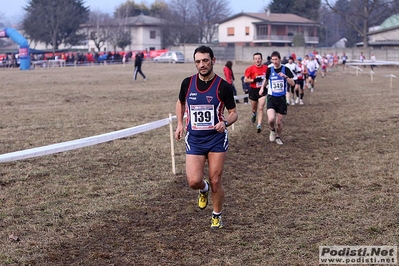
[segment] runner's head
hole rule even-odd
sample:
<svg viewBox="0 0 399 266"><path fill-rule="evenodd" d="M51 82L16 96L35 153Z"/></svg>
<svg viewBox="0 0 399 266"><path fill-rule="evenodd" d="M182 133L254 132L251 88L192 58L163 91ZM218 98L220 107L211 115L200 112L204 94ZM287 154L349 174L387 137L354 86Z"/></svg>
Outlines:
<svg viewBox="0 0 399 266"><path fill-rule="evenodd" d="M211 48L207 46L201 46L197 48L196 48L194 52L194 61L197 68L198 72L202 77L206 77L212 74L213 72L213 66L215 63L216 57L215 59L214 54Z"/></svg>
<svg viewBox="0 0 399 266"><path fill-rule="evenodd" d="M272 52L271 56L271 60L275 68L279 68L281 63L281 56L279 52L275 51L273 52Z"/></svg>
<svg viewBox="0 0 399 266"><path fill-rule="evenodd" d="M259 52L257 52L253 54L253 58L254 64L258 67L260 67L262 64L263 57L261 53Z"/></svg>

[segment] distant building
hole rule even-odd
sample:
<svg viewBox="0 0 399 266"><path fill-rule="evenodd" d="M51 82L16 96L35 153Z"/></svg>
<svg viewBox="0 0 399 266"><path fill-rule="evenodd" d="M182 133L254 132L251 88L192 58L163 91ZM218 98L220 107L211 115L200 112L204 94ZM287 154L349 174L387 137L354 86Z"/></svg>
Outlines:
<svg viewBox="0 0 399 266"><path fill-rule="evenodd" d="M132 39L132 43L125 48L128 50L140 51L147 50L158 50L162 48L161 33L161 27L164 23L161 19L141 14L133 17L129 17L122 19L114 19L106 25L100 25L109 31L116 30L120 27L126 28L130 31ZM85 30L89 37L91 33L97 29L92 25L86 24L82 26ZM105 44L101 47L102 51L113 51L114 49L113 45L109 42L105 42ZM88 44L88 51L96 51L97 49L93 41L89 39ZM120 48L116 47L117 52Z"/></svg>
<svg viewBox="0 0 399 266"><path fill-rule="evenodd" d="M242 12L219 22L219 26L218 35L220 44L226 46L291 46L295 35L300 34L304 36L306 46L317 46L319 42L319 38L317 36L317 31L319 24L315 21L304 18L293 14L268 13L248 13Z"/></svg>
<svg viewBox="0 0 399 266"><path fill-rule="evenodd" d="M388 47L399 46L399 13L386 19L380 26L371 28L368 33L368 45L370 46L383 48L384 47Z"/></svg>
<svg viewBox="0 0 399 266"><path fill-rule="evenodd" d="M105 25L100 25L101 28L110 31L118 29L119 26L130 31L132 42L124 49L127 51L142 51L146 50L149 51L162 49L161 31L161 27L164 23L161 19L140 14L142 15L120 19L113 19ZM95 52L97 49L93 41L88 39L80 45L74 46L60 44L58 48L59 50L70 49L78 49L81 51L85 50L89 52ZM28 41L30 44L30 48L41 50L51 50L53 46L40 42L31 42L27 36ZM88 36L97 30L95 26L88 24L81 25L81 30ZM15 43L9 42L6 47L2 47L2 51L12 51L19 47ZM110 42L106 42L101 48L101 52L108 51L114 51L114 47ZM24 31L18 26L18 30L24 36ZM115 47L115 51L121 51L121 48Z"/></svg>

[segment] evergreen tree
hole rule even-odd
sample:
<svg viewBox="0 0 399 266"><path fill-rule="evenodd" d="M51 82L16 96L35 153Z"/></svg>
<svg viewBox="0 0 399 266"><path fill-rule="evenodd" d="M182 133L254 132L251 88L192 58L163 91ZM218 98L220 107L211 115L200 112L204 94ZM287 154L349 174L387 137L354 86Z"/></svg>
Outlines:
<svg viewBox="0 0 399 266"><path fill-rule="evenodd" d="M294 2L294 0L271 0L273 1L269 4L269 8L270 12L275 13L292 13L292 9Z"/></svg>
<svg viewBox="0 0 399 266"><path fill-rule="evenodd" d="M66 45L73 45L85 39L84 34L79 34L80 24L88 22L89 12L88 8L83 6L83 0L30 0L25 8L27 13L22 23L22 28L32 41L39 42L43 42L47 45L51 45L54 51L58 49L59 45L63 43Z"/></svg>
<svg viewBox="0 0 399 266"><path fill-rule="evenodd" d="M297 15L306 18L316 21L318 21L319 17L319 11L321 4L321 0L272 0L268 7L271 13L282 13L286 14L288 13Z"/></svg>

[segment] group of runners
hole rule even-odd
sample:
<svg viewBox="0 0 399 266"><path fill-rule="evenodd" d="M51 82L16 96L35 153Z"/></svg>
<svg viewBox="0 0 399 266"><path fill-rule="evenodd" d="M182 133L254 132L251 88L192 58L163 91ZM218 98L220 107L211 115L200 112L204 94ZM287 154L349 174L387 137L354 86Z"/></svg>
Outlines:
<svg viewBox="0 0 399 266"><path fill-rule="evenodd" d="M258 133L262 132L262 125L264 109L266 105L267 120L270 131L269 136L270 141L282 145L283 143L281 137L283 126L283 116L287 114L288 105L304 105L305 88L308 88L310 92L314 92L314 82L316 78L316 73L320 66L316 58L315 54L307 54L304 58L298 57L296 61L293 56L290 56L287 63L283 65L280 53L275 50L271 55L267 63L263 64L263 55L258 52L253 55L253 60L254 64L247 68L244 75L244 82L249 83L250 89L248 94L251 101L252 112L251 119L252 123L257 123L256 129Z"/></svg>
<svg viewBox="0 0 399 266"><path fill-rule="evenodd" d="M227 127L231 126L239 117L236 109L235 90L231 84L234 79L230 63L226 64L224 70L225 76L232 76L225 80L215 73L213 69L216 59L211 48L206 46L200 46L194 52L193 56L197 73L184 79L181 84L180 91L176 105L177 126L174 137L178 140L184 139L186 150L186 175L189 186L193 189L199 190L198 199L198 207L202 210L207 207L209 192L212 197L212 204L211 229L219 229L224 227L222 220L222 209L224 198L224 190L222 184L222 174L229 144ZM258 52L253 55L254 64L246 69L243 81L250 85L249 95L252 111L251 120L253 124L257 121L256 129L259 134L262 130L262 124L264 109L266 105L267 120L270 132L269 141L282 145L283 116L287 114L288 105L303 104L305 84L313 91L316 72L319 66L313 54L307 56L303 59L298 57L295 63L294 58L290 58L287 64L283 65L281 55L277 50L270 55L270 61L267 65L262 63L264 57ZM208 164L208 176L209 180L205 180L204 173L206 161ZM226 109L228 115L224 115Z"/></svg>

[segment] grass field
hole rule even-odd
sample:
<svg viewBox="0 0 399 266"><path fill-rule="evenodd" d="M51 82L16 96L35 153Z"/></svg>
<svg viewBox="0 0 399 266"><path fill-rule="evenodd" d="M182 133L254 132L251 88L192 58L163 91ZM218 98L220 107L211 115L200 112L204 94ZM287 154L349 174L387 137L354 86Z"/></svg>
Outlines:
<svg viewBox="0 0 399 266"><path fill-rule="evenodd" d="M196 205L197 192L188 187L185 177L185 148L183 142L175 143L177 175L172 174L171 166L169 128L165 127L106 143L53 155L0 164L0 265L283 265L318 265L319 245L398 245L399 233L398 181L399 177L399 79L393 79L393 87L383 74L399 74L399 68L378 67L372 82L367 68L358 76L352 68L346 73L335 71L317 79L315 93L306 92L303 106L289 106L283 134L284 146L269 142L267 129L259 135L250 120L250 105L237 105L239 119L230 131L230 146L223 176L223 181L226 195L223 215L225 230L210 231L211 207L201 212ZM0 154L92 136L127 128L166 118L174 109L182 79L196 72L194 64L169 65L146 62L142 67L149 80L132 81L133 66L127 65L37 69L30 71L0 68L1 86ZM248 64L233 65L238 91L243 94L239 80ZM223 63L215 66L216 73L222 74Z"/></svg>

